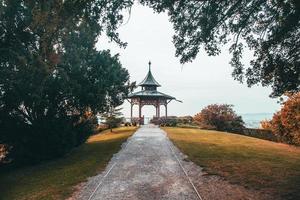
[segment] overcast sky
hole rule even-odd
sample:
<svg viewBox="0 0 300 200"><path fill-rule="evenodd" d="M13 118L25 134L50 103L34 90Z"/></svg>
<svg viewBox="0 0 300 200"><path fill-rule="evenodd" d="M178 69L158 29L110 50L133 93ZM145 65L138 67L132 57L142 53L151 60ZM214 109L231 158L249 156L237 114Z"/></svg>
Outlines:
<svg viewBox="0 0 300 200"><path fill-rule="evenodd" d="M203 51L199 52L198 56L193 62L182 65L179 62L179 58L175 58L175 49L172 43L172 38L174 31L170 22L169 23L167 14L156 14L149 8L139 5L135 5L132 9L130 19L119 28L120 38L129 43L126 49L119 48L116 44L108 42L106 38L101 37L97 45L97 49L110 49L113 54L119 53L121 62L123 67L127 68L130 74L130 80L138 83L142 81L146 75L148 68L148 61L151 60L152 64L152 72L155 78L162 86L158 90L175 97L184 103L180 103L175 101L170 103L168 107L168 111L169 115L194 115L207 105L214 103L222 103L233 104L235 109L239 114L248 113L273 113L278 110L280 106L275 102L278 100L269 98L271 88L264 88L260 86L256 86L249 88L245 85L233 80L231 75L232 69L229 63L231 57L228 52L228 48L224 48L220 56L210 57ZM155 108L152 106L145 106L142 111L146 118L155 115ZM130 107L128 101L123 104L123 112L126 117L130 117ZM244 60L251 59L251 53L249 51ZM136 105L133 115L138 116L138 109ZM163 107L161 112L164 113ZM140 88L135 89L140 91Z"/></svg>

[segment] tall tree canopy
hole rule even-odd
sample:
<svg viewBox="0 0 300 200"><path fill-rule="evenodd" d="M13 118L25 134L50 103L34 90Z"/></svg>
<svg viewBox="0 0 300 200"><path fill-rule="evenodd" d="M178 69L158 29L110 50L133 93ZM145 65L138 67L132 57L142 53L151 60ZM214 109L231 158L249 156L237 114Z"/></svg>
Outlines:
<svg viewBox="0 0 300 200"><path fill-rule="evenodd" d="M34 162L62 155L83 142L92 132L96 113L106 111L110 105L116 106L121 104L128 91L128 84L129 76L127 70L122 67L117 56L112 56L109 51L96 51L95 46L98 36L105 32L109 37L121 45L125 45L119 39L115 30L122 21L121 10L130 5L125 1L107 1L101 0L87 1L47 0L43 1L27 0L3 0L0 4L0 144L5 144L9 146L10 156L17 160Z"/></svg>
<svg viewBox="0 0 300 200"><path fill-rule="evenodd" d="M162 12L167 11L173 24L175 31L173 41L176 48L176 56L179 56L182 64L194 60L200 49L204 48L208 55L217 55L221 52L221 48L224 44L229 43L232 55L231 64L234 69L232 74L235 79L242 82L246 81L249 87L250 86L260 83L264 86L271 86L273 90L271 96L275 97L280 96L285 92L295 92L300 90L300 0L224 0L220 1L210 0L141 0L142 3L149 6L158 12ZM246 46L254 52L254 58L250 63L249 67L246 67L242 61L243 51Z"/></svg>

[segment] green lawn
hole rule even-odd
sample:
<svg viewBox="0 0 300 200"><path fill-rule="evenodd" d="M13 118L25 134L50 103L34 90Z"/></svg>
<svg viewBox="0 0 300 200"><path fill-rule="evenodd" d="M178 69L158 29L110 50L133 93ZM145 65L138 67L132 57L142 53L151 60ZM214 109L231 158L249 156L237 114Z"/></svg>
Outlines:
<svg viewBox="0 0 300 200"><path fill-rule="evenodd" d="M45 163L35 166L20 169L8 172L9 173L0 174L0 200L11 200L16 199L20 200L25 199L39 199L37 200L46 199L64 199L69 196L74 190L74 186L81 182L86 181L87 177L93 176L102 171L114 153L119 151L122 143L130 136L133 134L136 129L132 127L115 128L113 134L108 131L93 136L84 144L70 153L69 155L63 158Z"/></svg>
<svg viewBox="0 0 300 200"><path fill-rule="evenodd" d="M223 177L231 182L255 189L267 189L284 198L282 199L300 199L300 148L284 144L277 143L236 134L232 134L223 132L183 128L164 128L170 138L180 150L184 152L193 162L204 168L210 174L215 174Z"/></svg>

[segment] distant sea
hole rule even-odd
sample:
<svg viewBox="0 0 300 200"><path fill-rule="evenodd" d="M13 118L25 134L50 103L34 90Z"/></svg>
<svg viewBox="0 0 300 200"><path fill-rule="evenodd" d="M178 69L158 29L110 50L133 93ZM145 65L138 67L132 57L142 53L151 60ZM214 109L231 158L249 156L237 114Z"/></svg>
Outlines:
<svg viewBox="0 0 300 200"><path fill-rule="evenodd" d="M240 114L242 117L245 123L245 126L248 128L259 128L260 126L260 121L267 119L268 120L272 119L273 113L243 113L245 114Z"/></svg>

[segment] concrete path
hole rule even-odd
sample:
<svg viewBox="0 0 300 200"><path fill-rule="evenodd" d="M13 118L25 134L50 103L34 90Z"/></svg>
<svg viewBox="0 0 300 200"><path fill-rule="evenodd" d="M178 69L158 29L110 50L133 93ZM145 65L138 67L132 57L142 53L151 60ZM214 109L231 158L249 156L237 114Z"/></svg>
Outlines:
<svg viewBox="0 0 300 200"><path fill-rule="evenodd" d="M139 129L128 141L119 153L114 156L107 168L105 172L89 181L84 191L80 196L80 199L99 200L117 200L121 199L126 200L133 200L137 199L142 200L164 199L181 200L187 199L192 200L200 199L192 184L182 168L176 157L176 155L173 150L174 147L162 130L152 125L145 125Z"/></svg>

